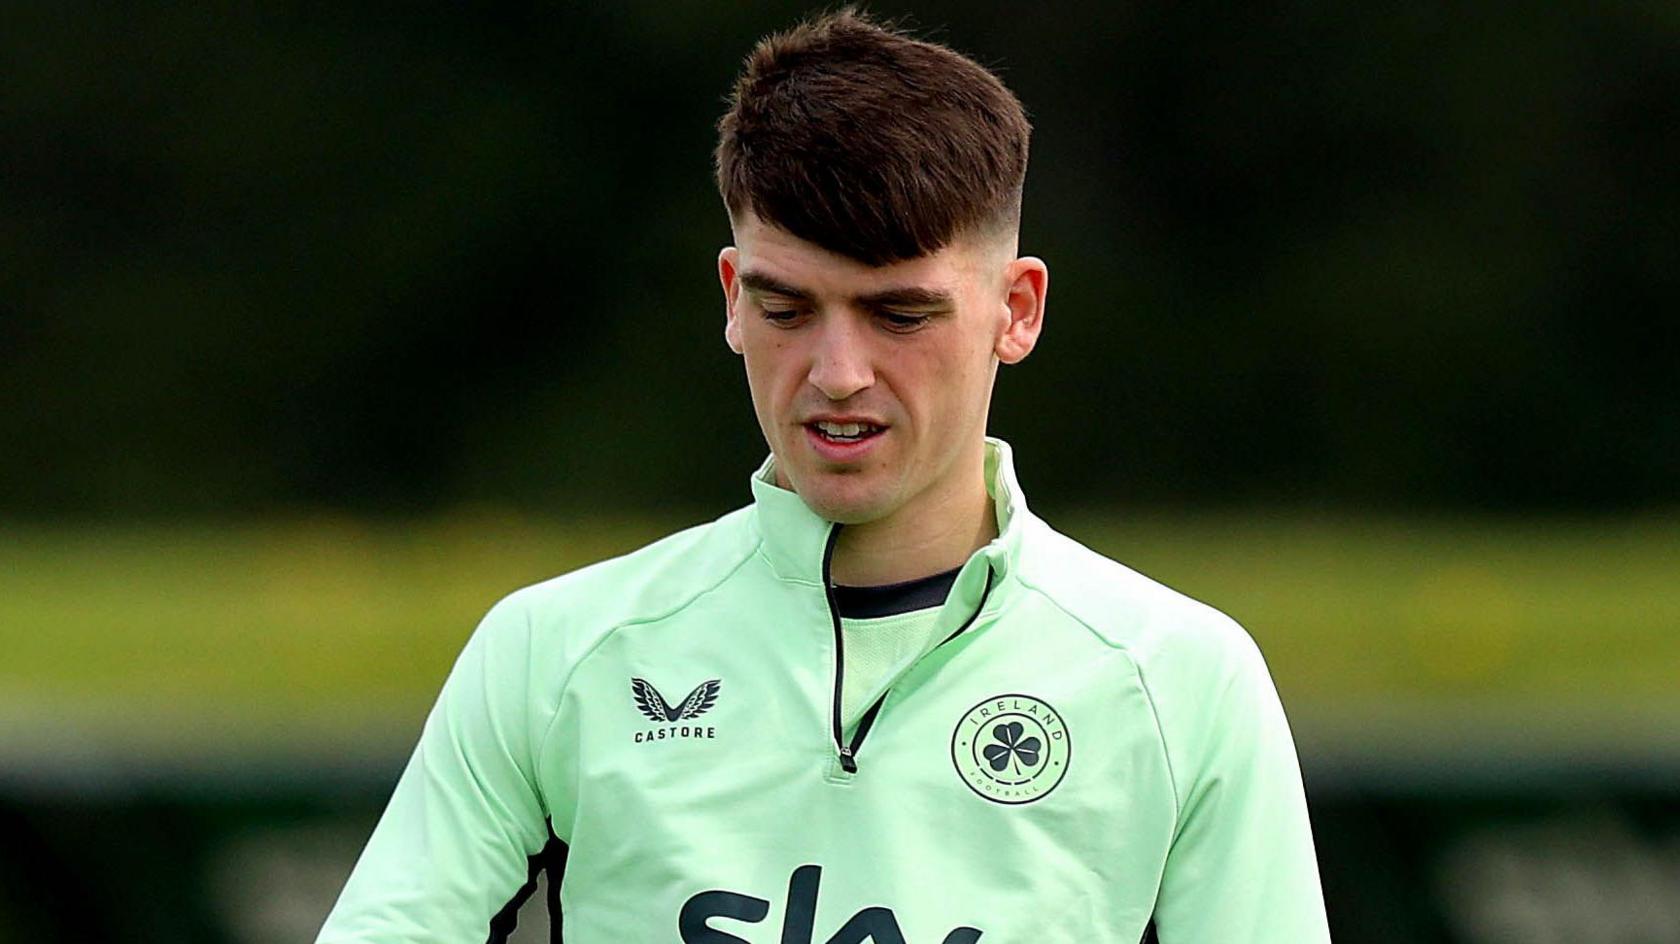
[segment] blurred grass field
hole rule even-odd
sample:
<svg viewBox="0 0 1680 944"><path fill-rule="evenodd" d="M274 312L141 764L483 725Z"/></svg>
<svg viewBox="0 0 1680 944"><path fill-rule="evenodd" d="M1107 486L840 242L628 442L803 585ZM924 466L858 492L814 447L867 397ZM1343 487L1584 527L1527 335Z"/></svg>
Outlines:
<svg viewBox="0 0 1680 944"><path fill-rule="evenodd" d="M648 520L541 521L480 511L399 523L320 518L208 525L0 529L0 747L47 739L46 731L106 732L130 745L310 742L388 730L410 740L460 646L488 605L512 589L630 549L686 523ZM1680 719L1680 519L1469 521L1261 515L1142 516L1060 513L1047 517L1087 544L1239 618L1259 642L1298 729L1334 729L1337 721L1404 706L1534 706L1560 716L1593 716L1611 727L1634 718Z"/></svg>

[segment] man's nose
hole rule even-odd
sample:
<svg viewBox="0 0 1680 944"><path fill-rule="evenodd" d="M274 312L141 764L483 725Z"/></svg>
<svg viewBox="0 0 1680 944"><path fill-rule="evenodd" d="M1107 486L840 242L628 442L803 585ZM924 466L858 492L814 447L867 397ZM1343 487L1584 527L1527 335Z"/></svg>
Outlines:
<svg viewBox="0 0 1680 944"><path fill-rule="evenodd" d="M823 318L815 346L809 377L809 382L833 401L843 400L873 384L873 369L866 341L848 317Z"/></svg>

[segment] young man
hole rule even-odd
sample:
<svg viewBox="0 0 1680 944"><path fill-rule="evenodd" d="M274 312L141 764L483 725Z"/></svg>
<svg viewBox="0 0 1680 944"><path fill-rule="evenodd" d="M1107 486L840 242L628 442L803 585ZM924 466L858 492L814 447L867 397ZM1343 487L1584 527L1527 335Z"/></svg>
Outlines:
<svg viewBox="0 0 1680 944"><path fill-rule="evenodd" d="M1120 942L1309 944L1329 940L1300 777L1288 727L1260 654L1236 623L1064 538L1027 510L1006 443L984 436L996 368L1030 353L1043 323L1048 270L1015 250L1029 126L1015 96L975 62L844 11L764 41L749 58L721 127L717 174L736 240L718 256L728 346L741 356L770 457L751 478L752 505L628 555L516 592L492 609L459 658L382 820L321 934L321 942L502 940L540 868L548 868L554 938L575 942L971 944L975 942Z"/></svg>

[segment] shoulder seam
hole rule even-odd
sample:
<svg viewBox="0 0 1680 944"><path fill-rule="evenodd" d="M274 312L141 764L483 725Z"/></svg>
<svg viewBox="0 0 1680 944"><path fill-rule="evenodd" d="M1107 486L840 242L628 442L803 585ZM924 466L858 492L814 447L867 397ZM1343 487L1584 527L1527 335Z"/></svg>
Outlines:
<svg viewBox="0 0 1680 944"><path fill-rule="evenodd" d="M545 726L534 759L539 780L543 765L543 755L559 720L560 710L573 677L582 664L609 639L625 628L666 619L684 609L734 576L757 552L761 538L716 580L705 585L677 604L659 613L624 620L607 629L576 658L560 684L556 698L554 713ZM545 797L544 802L545 809L552 817L553 811L548 809Z"/></svg>
<svg viewBox="0 0 1680 944"><path fill-rule="evenodd" d="M1086 620L1069 609L1043 588L1017 575L1017 579L1023 586L1039 595L1082 627L1103 644L1126 654L1148 704L1173 794L1175 830L1182 813L1179 782L1154 695L1138 659L1132 657L1132 649L1106 637Z"/></svg>

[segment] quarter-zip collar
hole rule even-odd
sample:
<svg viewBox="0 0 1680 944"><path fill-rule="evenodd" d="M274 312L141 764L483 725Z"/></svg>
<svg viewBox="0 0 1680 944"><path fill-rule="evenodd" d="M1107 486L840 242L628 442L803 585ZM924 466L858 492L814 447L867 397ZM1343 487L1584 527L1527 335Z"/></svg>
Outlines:
<svg viewBox="0 0 1680 944"><path fill-rule="evenodd" d="M814 514L797 494L775 485L773 456L763 463L750 482L755 499L755 522L767 560L778 578L823 592L833 635L834 667L830 727L842 783L859 772L858 752L878 717L891 689L882 693L865 712L848 742L841 717L845 665L843 632L830 577L830 561L841 527ZM986 488L993 501L999 534L966 560L935 619L933 634L942 646L997 612L1003 606L1010 577L1019 559L1021 540L1027 521L1025 503L1015 478L1010 447L1000 439L985 439L984 474Z"/></svg>
<svg viewBox="0 0 1680 944"><path fill-rule="evenodd" d="M987 611L999 605L999 586L1013 573L1019 559L1022 537L1028 515L1026 503L1015 476L1011 447L1001 439L986 437L984 467L987 491L993 501L1000 534L973 553L960 572L945 606L966 618L987 595ZM833 523L820 517L794 492L775 485L773 456L767 458L751 478L756 526L762 540L762 549L776 575L783 580L822 587L824 552ZM991 571L992 593L986 594L987 572Z"/></svg>

